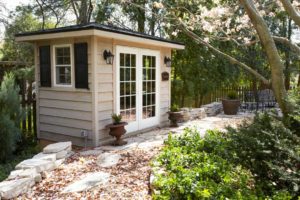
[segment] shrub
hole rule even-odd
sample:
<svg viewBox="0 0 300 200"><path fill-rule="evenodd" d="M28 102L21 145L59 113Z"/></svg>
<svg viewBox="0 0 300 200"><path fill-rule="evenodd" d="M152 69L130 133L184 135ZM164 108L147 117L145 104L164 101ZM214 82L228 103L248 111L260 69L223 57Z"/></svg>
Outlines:
<svg viewBox="0 0 300 200"><path fill-rule="evenodd" d="M228 128L228 140L230 140L230 147L235 156L232 157L232 161L243 166L251 171L255 178L257 186L261 187L265 193L272 194L274 190L286 190L295 196L300 195L299 191L300 183L300 138L289 129L276 114L261 113L255 116L253 123L243 123L238 129Z"/></svg>
<svg viewBox="0 0 300 200"><path fill-rule="evenodd" d="M16 143L20 138L20 131L19 126L20 120L22 116L22 113L20 105L19 90L15 83L14 75L11 73L5 75L3 80L1 84L0 93L0 151L0 162L4 162L9 156L11 156L16 147Z"/></svg>
<svg viewBox="0 0 300 200"><path fill-rule="evenodd" d="M299 139L275 116L265 113L256 115L253 124L245 123L237 129L229 128L227 133L216 131L208 131L203 139L196 130L186 129L183 135L178 137L172 137L170 134L160 155L153 161L152 166L155 176L154 187L155 191L153 195L153 199L248 199L285 200L296 199L299 194L297 186L299 183L299 145Z"/></svg>
<svg viewBox="0 0 300 200"><path fill-rule="evenodd" d="M179 112L179 110L180 110L178 105L176 104L172 104L170 110L172 112Z"/></svg>
<svg viewBox="0 0 300 200"><path fill-rule="evenodd" d="M296 88L294 89L289 91L289 96L288 100L294 108L292 113L290 113L288 120L288 125L292 131L300 137L300 88Z"/></svg>
<svg viewBox="0 0 300 200"><path fill-rule="evenodd" d="M114 113L115 114L111 114L113 115L111 116L113 121L113 125L114 124L117 125L115 124L120 124L122 119L122 115L120 114L118 114Z"/></svg>
<svg viewBox="0 0 300 200"><path fill-rule="evenodd" d="M238 95L236 91L229 91L227 95L227 97L229 100L233 100L238 99Z"/></svg>
<svg viewBox="0 0 300 200"><path fill-rule="evenodd" d="M16 165L22 161L30 158L34 155L41 151L40 147L36 146L30 146L32 147L27 147L26 150L19 152L18 155L13 156L12 159L9 160L9 162L4 163L0 165L0 182L4 180L5 180L12 170L14 170Z"/></svg>
<svg viewBox="0 0 300 200"><path fill-rule="evenodd" d="M175 139L170 135L162 152L159 156L153 163L153 169L164 169L164 173L159 173L159 171L155 171L156 177L154 184L155 188L159 191L152 197L155 199L203 199L207 198L212 199L256 199L256 192L254 186L254 180L249 170L246 169L239 165L233 165L225 159L220 156L219 153L223 156L226 145L226 140L223 136L223 133L212 131L208 132L203 140L197 131L189 129L186 129L184 135Z"/></svg>

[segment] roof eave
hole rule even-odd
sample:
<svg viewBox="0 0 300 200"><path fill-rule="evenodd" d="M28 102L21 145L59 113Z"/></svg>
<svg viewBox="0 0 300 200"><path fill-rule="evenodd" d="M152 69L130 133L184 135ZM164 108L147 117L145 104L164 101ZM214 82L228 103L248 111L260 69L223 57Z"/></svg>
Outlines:
<svg viewBox="0 0 300 200"><path fill-rule="evenodd" d="M92 29L88 29L86 30L80 30L64 32L50 33L37 34L25 35L17 35L15 40L18 42L34 42L40 40L54 39L70 37L74 37L91 36L95 35L100 37L109 38L125 41L140 43L151 45L175 49L184 49L185 45L180 44L171 42L146 38L130 35L125 34L121 33L109 32L101 30Z"/></svg>

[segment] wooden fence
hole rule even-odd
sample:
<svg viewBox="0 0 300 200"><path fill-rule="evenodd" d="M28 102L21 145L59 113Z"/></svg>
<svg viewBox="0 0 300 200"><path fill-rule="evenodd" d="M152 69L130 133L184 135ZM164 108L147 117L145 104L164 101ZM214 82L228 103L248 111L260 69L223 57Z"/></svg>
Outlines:
<svg viewBox="0 0 300 200"><path fill-rule="evenodd" d="M37 134L36 127L36 107L35 92L33 89L33 83L26 80L17 80L17 82L20 88L21 106L22 108L25 112L25 117L22 122L21 121L20 127L23 133L25 133L34 134L34 135L36 139L36 132Z"/></svg>
<svg viewBox="0 0 300 200"><path fill-rule="evenodd" d="M33 88L33 83L34 82L23 79L18 79L16 80L18 87L19 85L20 90L19 94L21 99L21 106L25 113L25 116L20 124L20 128L24 134L28 135L29 134L34 134L34 135L36 139L37 134L36 127L36 107L35 92ZM24 63L12 61L0 61L0 85L6 72L13 71L31 65L28 63Z"/></svg>

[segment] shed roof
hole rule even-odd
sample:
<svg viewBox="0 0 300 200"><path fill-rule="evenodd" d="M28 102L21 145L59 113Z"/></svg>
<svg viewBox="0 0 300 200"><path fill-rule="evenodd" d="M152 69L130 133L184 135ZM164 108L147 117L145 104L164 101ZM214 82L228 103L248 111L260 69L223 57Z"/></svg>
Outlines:
<svg viewBox="0 0 300 200"><path fill-rule="evenodd" d="M114 26L95 23L90 23L83 25L75 25L69 26L50 29L36 31L20 33L15 35L16 37L16 41L26 41L30 42L38 40L47 39L59 38L71 36L97 35L104 37L130 41L137 41L133 38L143 39L144 43L149 40L154 42L153 45L164 46L177 49L184 49L184 43L177 42L159 37L146 34ZM80 32L82 34L75 34ZM71 34L65 34L69 32ZM165 45L158 45L163 44Z"/></svg>

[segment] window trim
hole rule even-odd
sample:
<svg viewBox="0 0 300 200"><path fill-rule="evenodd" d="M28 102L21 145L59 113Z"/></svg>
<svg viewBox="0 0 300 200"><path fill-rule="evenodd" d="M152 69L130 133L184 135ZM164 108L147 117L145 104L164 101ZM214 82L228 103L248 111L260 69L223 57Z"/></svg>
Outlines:
<svg viewBox="0 0 300 200"><path fill-rule="evenodd" d="M74 53L73 52L73 48L72 44L60 44L58 45L53 45L52 52L53 50L53 81L54 87L58 87L73 88L74 84L74 68L73 57ZM69 47L70 49L70 57L71 75L71 84L68 85L64 84L60 84L56 82L56 76L57 78L56 71L56 48L60 48L61 47Z"/></svg>

